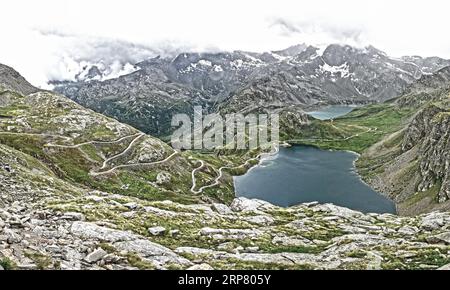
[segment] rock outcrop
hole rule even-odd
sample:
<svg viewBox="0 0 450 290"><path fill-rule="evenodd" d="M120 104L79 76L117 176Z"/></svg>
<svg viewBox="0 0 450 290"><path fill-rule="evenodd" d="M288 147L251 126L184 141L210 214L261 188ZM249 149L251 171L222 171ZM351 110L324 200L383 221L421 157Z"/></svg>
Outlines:
<svg viewBox="0 0 450 290"><path fill-rule="evenodd" d="M362 155L363 163L376 169L376 173L367 180L373 187L388 195L399 204L400 213L410 215L435 210L445 210L450 209L450 176L450 93L448 89L439 87L433 91L429 90L425 96L421 93L402 96L397 102L404 106L405 102L417 108L418 111L404 128L374 145ZM416 101L411 102L412 98Z"/></svg>
<svg viewBox="0 0 450 290"><path fill-rule="evenodd" d="M33 86L27 81L16 71L12 68L2 64L0 64L0 87L1 91L11 91L16 92L23 95L27 95L38 91L38 89ZM0 104L1 106L1 101Z"/></svg>
<svg viewBox="0 0 450 290"><path fill-rule="evenodd" d="M420 181L417 187L417 191L426 191L436 187L438 203L442 203L450 199L450 111L436 106L432 105L421 112L416 116L406 131L402 148L404 152L411 150L415 145L419 147L418 151L420 163L419 165Z"/></svg>
<svg viewBox="0 0 450 290"><path fill-rule="evenodd" d="M7 202L0 210L0 265L7 268L28 269L437 269L449 264L450 239L450 215L446 213L433 213L411 218L400 217L388 214L365 214L328 204L309 203L285 209L274 206L262 201L239 198L235 199L231 211L213 210L218 208L223 209L225 205L186 206L172 202L148 202L134 198L99 193L77 192L65 196L48 192L33 199L28 199L34 189L21 189L22 200ZM271 219L271 223L255 223L253 219L262 216ZM155 226L148 231L145 227L148 223L155 225L164 225L164 231L153 233L162 226ZM150 212L143 210L147 205L170 214L162 215L156 210ZM3 198L8 201L9 191L3 191ZM132 203L138 205L130 209L126 206ZM70 208L78 213L67 212ZM194 209L202 207L202 212ZM100 199L93 199L96 194Z"/></svg>

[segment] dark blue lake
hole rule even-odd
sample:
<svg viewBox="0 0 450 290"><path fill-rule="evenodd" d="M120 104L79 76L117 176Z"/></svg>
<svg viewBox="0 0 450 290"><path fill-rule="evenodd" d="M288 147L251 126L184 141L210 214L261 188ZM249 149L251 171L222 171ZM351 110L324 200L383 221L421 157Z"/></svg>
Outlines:
<svg viewBox="0 0 450 290"><path fill-rule="evenodd" d="M330 203L367 213L396 213L396 208L393 202L372 189L360 179L355 170L354 161L358 158L355 153L343 151L328 151L309 146L295 146L288 148L282 147L277 155L268 158L242 176L235 177L234 180L237 196L261 199L277 205L285 207L307 202L317 201L321 203Z"/></svg>

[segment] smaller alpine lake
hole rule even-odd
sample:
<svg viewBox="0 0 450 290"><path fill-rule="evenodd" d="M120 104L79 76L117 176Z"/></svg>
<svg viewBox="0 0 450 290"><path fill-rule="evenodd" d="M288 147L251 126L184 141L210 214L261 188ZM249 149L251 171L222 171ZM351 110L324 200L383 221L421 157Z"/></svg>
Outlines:
<svg viewBox="0 0 450 290"><path fill-rule="evenodd" d="M327 120L337 118L345 115L349 113L356 108L356 106L338 105L329 105L331 106L324 107L314 111L307 112L307 114L317 119L322 120Z"/></svg>
<svg viewBox="0 0 450 290"><path fill-rule="evenodd" d="M261 163L250 170L245 175L233 177L237 196L261 199L280 206L287 207L302 203L317 201L321 203L330 203L366 213L396 213L396 208L394 203L374 190L364 183L356 172L354 163L358 156L354 153L345 151L336 151L322 150L315 147L299 145L287 148L282 147L276 155L263 159Z"/></svg>

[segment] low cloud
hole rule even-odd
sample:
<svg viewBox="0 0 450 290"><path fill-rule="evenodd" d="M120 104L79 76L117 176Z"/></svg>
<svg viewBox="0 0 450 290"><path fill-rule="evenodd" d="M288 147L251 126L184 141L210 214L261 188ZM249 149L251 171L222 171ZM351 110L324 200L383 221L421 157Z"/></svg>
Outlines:
<svg viewBox="0 0 450 290"><path fill-rule="evenodd" d="M366 32L361 26L350 26L347 24L335 24L329 23L315 19L300 21L294 21L283 18L275 18L270 22L269 27L277 32L281 36L289 38L293 38L304 39L304 42L314 45L328 44L333 43L342 43L357 46L364 46L369 44L365 38Z"/></svg>
<svg viewBox="0 0 450 290"><path fill-rule="evenodd" d="M146 59L158 56L171 56L176 54L181 48L173 48L170 44L159 43L151 47L146 45L132 43L127 41L103 38L74 35L55 30L36 30L48 42L50 39L57 49L53 53L53 59L54 65L47 71L46 76L48 80L74 80L77 75L93 66L97 66L103 73L103 79L117 77L123 74L132 72L135 64Z"/></svg>
<svg viewBox="0 0 450 290"><path fill-rule="evenodd" d="M278 29L280 34L284 36L290 37L293 34L297 34L302 33L302 30L300 26L287 20L280 18L278 18L274 20L269 25L270 28Z"/></svg>
<svg viewBox="0 0 450 290"><path fill-rule="evenodd" d="M2 40L0 47L0 63L12 66L34 84L44 88L50 79L71 80L87 66L97 65L102 66L106 77L113 77L132 70L135 63L157 55L170 56L179 52L248 50L259 52L282 49L295 44L304 43L322 47L331 43L342 43L362 47L370 44L394 56L413 55L450 57L450 38L446 37L450 21L448 16L449 2L438 0L429 0L425 6L420 0L380 0L374 1L344 0L340 1L328 0L307 1L277 0L244 1L238 0L219 1L213 5L209 0L186 1L178 0L157 0L151 1L127 0L126 5L120 0L99 1L93 0L66 0L62 1L46 0L35 1L27 0L15 0L2 4L2 16L0 20L0 33Z"/></svg>

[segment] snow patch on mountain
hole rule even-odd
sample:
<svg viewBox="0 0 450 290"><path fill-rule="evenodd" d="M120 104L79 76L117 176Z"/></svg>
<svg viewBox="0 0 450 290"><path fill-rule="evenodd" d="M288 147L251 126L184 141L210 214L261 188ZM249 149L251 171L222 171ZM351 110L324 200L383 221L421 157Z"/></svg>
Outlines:
<svg viewBox="0 0 450 290"><path fill-rule="evenodd" d="M213 71L214 70L216 72L223 72L223 68L219 65L214 65Z"/></svg>
<svg viewBox="0 0 450 290"><path fill-rule="evenodd" d="M319 67L319 72L323 74L326 73L328 73L332 75L332 77L334 77L340 75L341 78L347 78L351 76L351 74L349 70L349 65L346 63L343 64L339 66L331 66L326 63L325 63Z"/></svg>
<svg viewBox="0 0 450 290"><path fill-rule="evenodd" d="M210 66L208 67L212 66L212 63L211 62L207 60L202 59L200 60L196 63L202 66Z"/></svg>
<svg viewBox="0 0 450 290"><path fill-rule="evenodd" d="M284 56L271 52L270 55L275 58L275 59L279 61L283 61L291 57Z"/></svg>
<svg viewBox="0 0 450 290"><path fill-rule="evenodd" d="M124 64L118 61L113 62L107 65L102 62L96 63L92 63L84 61L73 67L74 77L69 80L76 81L81 81L88 82L96 80L101 81L112 79L135 72L139 68L129 63Z"/></svg>

